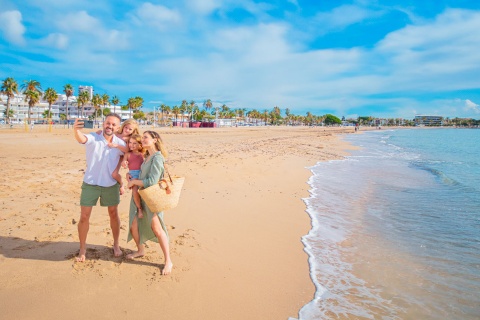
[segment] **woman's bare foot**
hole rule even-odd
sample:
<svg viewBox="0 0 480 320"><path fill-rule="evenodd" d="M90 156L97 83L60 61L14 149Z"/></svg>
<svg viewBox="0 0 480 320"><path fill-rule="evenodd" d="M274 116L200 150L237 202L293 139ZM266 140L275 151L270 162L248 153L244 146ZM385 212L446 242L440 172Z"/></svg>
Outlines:
<svg viewBox="0 0 480 320"><path fill-rule="evenodd" d="M143 210L141 208L137 208L138 219L139 218L143 218Z"/></svg>
<svg viewBox="0 0 480 320"><path fill-rule="evenodd" d="M166 262L164 267L162 271L162 275L167 275L171 273L173 267L173 263L171 261L167 261L169 262Z"/></svg>
<svg viewBox="0 0 480 320"><path fill-rule="evenodd" d="M115 257L119 257L123 255L123 253L120 248L119 246L113 246L113 252Z"/></svg>
<svg viewBox="0 0 480 320"><path fill-rule="evenodd" d="M80 250L78 256L76 257L76 261L79 262L84 262L86 259L86 249L82 249L84 250Z"/></svg>
<svg viewBox="0 0 480 320"><path fill-rule="evenodd" d="M127 259L132 260L136 258L144 256L144 252L143 250L141 251L139 250L127 255L126 257Z"/></svg>

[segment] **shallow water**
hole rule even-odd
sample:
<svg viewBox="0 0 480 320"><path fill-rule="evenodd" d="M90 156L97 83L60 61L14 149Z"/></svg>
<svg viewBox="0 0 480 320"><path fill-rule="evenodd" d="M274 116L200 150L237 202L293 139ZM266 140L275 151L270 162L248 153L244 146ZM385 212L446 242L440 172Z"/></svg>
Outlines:
<svg viewBox="0 0 480 320"><path fill-rule="evenodd" d="M480 130L464 129L407 129L392 131L382 130L346 137L351 143L363 147L344 160L319 163L311 168L313 175L309 181L311 196L305 200L308 212L312 219L312 230L303 239L309 258L312 278L317 288L315 299L300 310L300 319L480 319L480 184Z"/></svg>

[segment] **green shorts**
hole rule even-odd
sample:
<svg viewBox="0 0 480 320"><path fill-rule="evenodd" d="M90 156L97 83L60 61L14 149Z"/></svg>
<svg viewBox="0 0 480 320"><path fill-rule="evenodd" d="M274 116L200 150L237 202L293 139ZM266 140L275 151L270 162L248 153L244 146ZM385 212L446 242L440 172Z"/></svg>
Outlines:
<svg viewBox="0 0 480 320"><path fill-rule="evenodd" d="M91 207L96 205L99 197L100 199L100 205L105 207L106 206L117 206L120 202L120 185L117 183L110 187L104 187L93 185L88 184L83 182L81 189L82 189L81 193L80 204L82 206Z"/></svg>

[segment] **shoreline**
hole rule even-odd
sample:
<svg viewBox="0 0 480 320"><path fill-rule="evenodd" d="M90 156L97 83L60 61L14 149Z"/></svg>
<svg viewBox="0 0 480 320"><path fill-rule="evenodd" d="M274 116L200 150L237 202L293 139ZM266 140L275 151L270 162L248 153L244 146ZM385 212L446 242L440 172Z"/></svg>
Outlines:
<svg viewBox="0 0 480 320"><path fill-rule="evenodd" d="M351 147L338 136L353 132L354 128L263 127L221 128L157 128L170 153L170 171L187 177L179 206L164 215L169 228L172 256L175 265L172 276L160 277L158 267L164 263L157 244L149 243L145 257L132 262L113 257L110 251L112 241L106 211L98 206L93 209L88 240L87 263L75 264L73 257L78 250L78 238L74 222L79 216L79 194L85 155L83 147L75 142L71 130L55 128L51 133L34 131L30 133L14 129L0 131L2 149L15 151L2 156L7 168L6 180L2 185L2 204L6 216L0 220L0 261L4 267L0 273L0 298L4 301L5 319L18 318L58 317L66 310L81 317L127 318L136 315L148 317L160 314L176 319L206 318L213 319L281 319L296 318L301 308L314 298L315 287L310 277L310 268L301 238L311 230L311 221L302 198L308 197L308 180L312 173L308 168L318 162L343 157ZM128 192L121 200L119 210L122 226L120 241L125 255L135 248L133 242L126 243L129 196ZM151 300L139 298L146 295L163 302L152 308ZM8 276L15 270L22 270L12 280ZM21 301L30 301L28 308L22 307Z"/></svg>

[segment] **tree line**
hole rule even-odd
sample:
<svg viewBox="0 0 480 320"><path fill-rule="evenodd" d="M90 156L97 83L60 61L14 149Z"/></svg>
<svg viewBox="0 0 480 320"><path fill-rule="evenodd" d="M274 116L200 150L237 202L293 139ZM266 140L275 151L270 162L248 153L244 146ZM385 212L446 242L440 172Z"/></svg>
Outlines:
<svg viewBox="0 0 480 320"><path fill-rule="evenodd" d="M261 110L242 108L231 108L225 104L214 107L210 98L203 101L203 109L194 101L182 100L180 105L169 106L164 104L154 107L156 111L144 113L141 109L144 103L143 97L136 96L128 99L126 105L119 107L123 110L130 110L130 118L152 122L157 122L156 110L160 111L161 121L165 124L171 121L173 115L175 122L180 118L183 122L186 118L190 121L211 121L215 119L234 119L257 124L272 125L306 125L310 126L325 125L339 125L343 123L350 123L356 125L376 125L378 119L371 116L363 116L353 119L339 118L333 114L315 115L308 111L305 115L293 114L288 107L282 111L277 105L272 110L266 109ZM58 92L52 87L42 90L40 82L33 80L25 80L20 87L14 78L8 77L1 82L0 93L7 96L5 115L6 122L9 123L14 114L11 108L11 99L20 93L24 94L28 105L28 123L31 123L32 108L39 103L42 99L49 104L42 117L51 119L51 107L58 99ZM75 104L81 117L84 117L84 108L91 103L94 109L92 116L95 119L112 111L116 113L116 107L122 103L117 95L110 97L107 93L101 94L95 94L91 97L88 91L81 91L78 95ZM60 114L60 119L65 121L69 119L69 102L69 98L74 95L74 87L70 84L64 84L62 92L66 95L65 114ZM456 118L452 119L446 118L443 124L459 126L478 126L480 120ZM382 120L382 125L401 126L415 126L415 121L398 118L390 118ZM113 111L108 107L113 106Z"/></svg>
<svg viewBox="0 0 480 320"><path fill-rule="evenodd" d="M7 124L11 119L15 114L11 107L11 100L18 94L24 94L28 107L28 123L31 123L32 108L39 103L42 99L48 103L48 109L44 112L43 117L51 120L51 112L52 106L58 99L59 93L52 87L43 90L40 83L36 80L25 80L21 86L13 77L8 77L1 82L0 93L7 95L6 108L4 113ZM95 110L93 116L95 119L103 114L111 112L107 106L114 105L113 113L117 111L115 109L121 102L117 95L110 98L109 94L95 94L91 97L88 91L81 91L78 95L75 103L81 117L84 116L84 107L91 104ZM69 105L70 101L70 97L74 95L74 87L70 84L64 84L62 92L66 95L65 114L60 114L60 120L68 120L70 115L69 108L73 105ZM130 110L130 115L132 118L132 113L143 106L143 99L140 97L133 97L128 99L127 104L121 108Z"/></svg>

